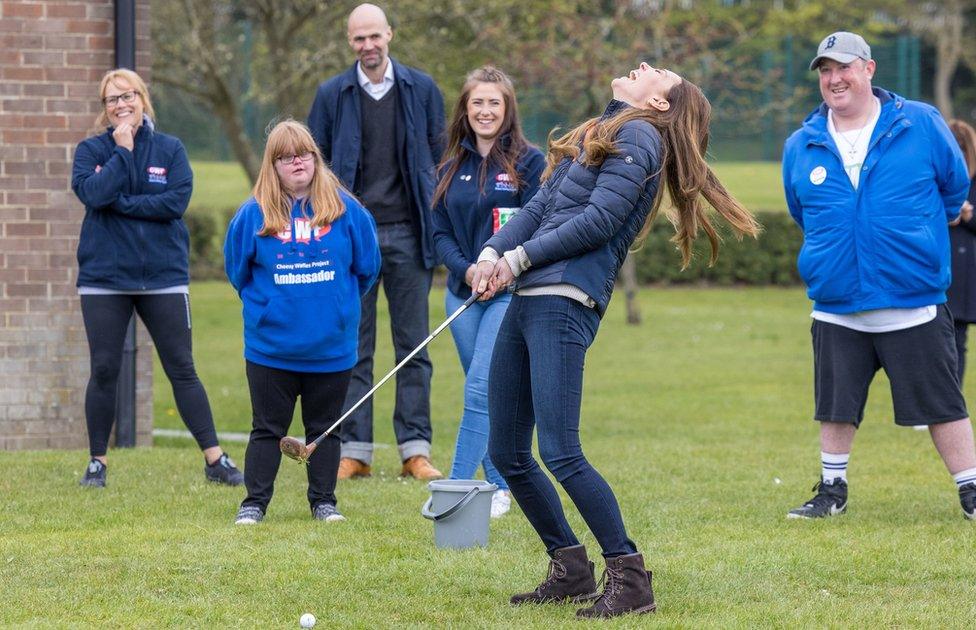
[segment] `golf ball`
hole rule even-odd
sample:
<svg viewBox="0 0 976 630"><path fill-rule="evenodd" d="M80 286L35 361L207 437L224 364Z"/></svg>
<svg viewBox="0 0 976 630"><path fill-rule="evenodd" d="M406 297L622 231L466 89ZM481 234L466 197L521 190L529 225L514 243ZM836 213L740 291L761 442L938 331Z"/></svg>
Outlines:
<svg viewBox="0 0 976 630"><path fill-rule="evenodd" d="M310 613L306 613L301 616L300 621L300 626L307 629L315 627L316 620L315 616Z"/></svg>

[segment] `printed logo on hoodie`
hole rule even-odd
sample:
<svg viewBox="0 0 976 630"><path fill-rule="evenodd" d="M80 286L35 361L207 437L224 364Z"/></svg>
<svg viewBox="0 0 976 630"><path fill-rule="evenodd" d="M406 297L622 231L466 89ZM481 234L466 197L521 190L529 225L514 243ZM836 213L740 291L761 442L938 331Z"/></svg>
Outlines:
<svg viewBox="0 0 976 630"><path fill-rule="evenodd" d="M294 220L295 236L294 240L299 243L308 244L313 237L317 242L331 230L331 225L327 225L323 227L318 227L313 229L310 221L303 218L297 218ZM292 233L290 229L287 229L274 235L283 242L290 242L292 239Z"/></svg>

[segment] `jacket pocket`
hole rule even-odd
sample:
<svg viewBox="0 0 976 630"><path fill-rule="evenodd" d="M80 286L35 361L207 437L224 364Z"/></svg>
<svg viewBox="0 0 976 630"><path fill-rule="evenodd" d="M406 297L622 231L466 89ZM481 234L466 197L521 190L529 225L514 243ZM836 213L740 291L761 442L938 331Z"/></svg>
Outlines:
<svg viewBox="0 0 976 630"><path fill-rule="evenodd" d="M900 293L914 293L941 290L945 288L948 278L943 266L941 249L928 225L899 225L896 221L885 224L875 224L874 231L876 257L874 263L877 267L879 282L883 288ZM948 258L948 250L944 258Z"/></svg>
<svg viewBox="0 0 976 630"><path fill-rule="evenodd" d="M807 230L797 261L799 274L808 288L808 297L819 302L836 302L851 299L858 289L858 266L850 235L843 229L830 224Z"/></svg>
<svg viewBox="0 0 976 630"><path fill-rule="evenodd" d="M77 251L77 258L79 266L79 274L83 280L93 280L114 281L118 275L117 246L113 237L90 215L82 224Z"/></svg>

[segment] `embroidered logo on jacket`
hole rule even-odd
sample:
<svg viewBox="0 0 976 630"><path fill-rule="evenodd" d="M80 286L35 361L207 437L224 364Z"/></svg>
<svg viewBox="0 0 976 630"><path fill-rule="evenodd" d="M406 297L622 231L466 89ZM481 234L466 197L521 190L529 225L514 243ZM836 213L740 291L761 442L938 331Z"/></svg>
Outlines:
<svg viewBox="0 0 976 630"><path fill-rule="evenodd" d="M148 182L150 183L167 184L167 169L163 167L155 167L151 166L147 168Z"/></svg>
<svg viewBox="0 0 976 630"><path fill-rule="evenodd" d="M495 178L495 191L516 192L516 187L507 173L498 173Z"/></svg>

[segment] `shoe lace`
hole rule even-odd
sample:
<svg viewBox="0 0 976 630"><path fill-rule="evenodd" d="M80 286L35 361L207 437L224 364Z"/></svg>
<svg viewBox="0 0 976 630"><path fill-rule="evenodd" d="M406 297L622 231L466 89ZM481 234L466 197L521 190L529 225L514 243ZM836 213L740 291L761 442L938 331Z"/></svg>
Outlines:
<svg viewBox="0 0 976 630"><path fill-rule="evenodd" d="M825 483L821 480L814 485L810 490L818 493L806 503L805 506L812 507L819 507L825 505L836 503L837 497L831 485Z"/></svg>
<svg viewBox="0 0 976 630"><path fill-rule="evenodd" d="M598 583L597 588L598 591L602 590L600 597L594 606L604 601L607 605L611 604L621 590L623 585L624 575L622 570L608 566L604 570Z"/></svg>
<svg viewBox="0 0 976 630"><path fill-rule="evenodd" d="M536 593L540 594L558 580L563 578L566 576L567 572L566 566L553 557L550 562L546 579L536 588Z"/></svg>

